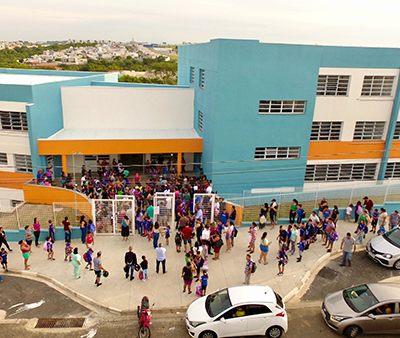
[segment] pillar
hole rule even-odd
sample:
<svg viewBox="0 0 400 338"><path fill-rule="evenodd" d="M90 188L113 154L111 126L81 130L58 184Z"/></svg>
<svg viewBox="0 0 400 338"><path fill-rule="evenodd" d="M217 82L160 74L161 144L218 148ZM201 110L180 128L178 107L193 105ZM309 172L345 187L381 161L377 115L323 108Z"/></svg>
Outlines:
<svg viewBox="0 0 400 338"><path fill-rule="evenodd" d="M67 170L67 156L65 155L61 155L62 163L62 171L64 171L65 175L68 175Z"/></svg>
<svg viewBox="0 0 400 338"><path fill-rule="evenodd" d="M180 151L177 155L177 174L181 174L182 170L182 154Z"/></svg>

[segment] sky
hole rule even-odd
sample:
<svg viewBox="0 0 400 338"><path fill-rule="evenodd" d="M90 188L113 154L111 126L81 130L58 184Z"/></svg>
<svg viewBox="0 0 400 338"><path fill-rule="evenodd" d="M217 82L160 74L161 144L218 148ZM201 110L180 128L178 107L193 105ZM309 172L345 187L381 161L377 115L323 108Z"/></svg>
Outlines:
<svg viewBox="0 0 400 338"><path fill-rule="evenodd" d="M331 0L288 0L284 1L270 0L151 0L144 1L132 0L70 0L66 1L52 0L16 0L10 1L0 0L0 41L26 40L31 41L63 40L70 39L97 40L102 39L127 42L134 37L136 41L158 43L205 42L217 38L254 39L263 42L358 46L400 47L400 23L399 16L400 0Z"/></svg>

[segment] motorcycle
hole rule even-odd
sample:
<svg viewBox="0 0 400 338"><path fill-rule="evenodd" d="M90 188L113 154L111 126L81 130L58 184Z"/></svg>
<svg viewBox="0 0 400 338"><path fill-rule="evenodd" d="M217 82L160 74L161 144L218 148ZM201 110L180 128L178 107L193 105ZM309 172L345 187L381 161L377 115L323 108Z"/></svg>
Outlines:
<svg viewBox="0 0 400 338"><path fill-rule="evenodd" d="M138 335L139 338L150 338L151 334L150 329L150 323L152 315L152 309L151 309L154 305L154 302L151 307L150 309L149 305L149 299L145 296L144 296L141 301L141 305L137 307L137 314L139 322L139 326Z"/></svg>

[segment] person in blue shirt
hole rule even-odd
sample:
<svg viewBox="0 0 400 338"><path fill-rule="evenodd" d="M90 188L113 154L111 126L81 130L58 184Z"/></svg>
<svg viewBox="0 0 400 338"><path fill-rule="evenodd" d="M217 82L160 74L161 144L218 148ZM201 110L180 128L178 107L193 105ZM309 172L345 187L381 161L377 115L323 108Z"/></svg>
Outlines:
<svg viewBox="0 0 400 338"><path fill-rule="evenodd" d="M363 240L365 236L366 232L368 232L368 229L365 223L364 219L362 219L359 224L357 228L357 234L355 238L355 242L360 241L361 246L363 244Z"/></svg>
<svg viewBox="0 0 400 338"><path fill-rule="evenodd" d="M85 260L86 263L87 261L87 266L86 264L85 269L90 269L88 270L93 271L92 264L92 256L93 250L90 248L89 248L86 253L86 256L83 258L87 258Z"/></svg>
<svg viewBox="0 0 400 338"><path fill-rule="evenodd" d="M205 271L203 271L203 275L201 277L201 296L205 296L206 294L206 290L208 283L208 273Z"/></svg>
<svg viewBox="0 0 400 338"><path fill-rule="evenodd" d="M298 204L297 207L297 212L296 210L297 216L297 224L301 224L303 213L302 205L300 204Z"/></svg>
<svg viewBox="0 0 400 338"><path fill-rule="evenodd" d="M49 222L49 230L48 230L50 238L51 238L51 242L54 243L55 241L55 231L53 222L51 220L47 221Z"/></svg>
<svg viewBox="0 0 400 338"><path fill-rule="evenodd" d="M299 257L297 258L297 262L301 262L302 258L302 255L306 245L306 243L305 239L302 235L301 238L299 242Z"/></svg>
<svg viewBox="0 0 400 338"><path fill-rule="evenodd" d="M375 209L372 215L372 229L369 231L375 233L376 231L376 225L377 225L380 213L379 213L378 209Z"/></svg>
<svg viewBox="0 0 400 338"><path fill-rule="evenodd" d="M55 260L54 257L53 244L51 240L51 237L49 236L47 237L46 238L46 243L48 255L48 260Z"/></svg>
<svg viewBox="0 0 400 338"><path fill-rule="evenodd" d="M7 255L8 255L4 248L2 248L0 254L0 258L3 269L5 269L6 272L8 272Z"/></svg>
<svg viewBox="0 0 400 338"><path fill-rule="evenodd" d="M225 210L227 209L223 209L223 212L221 214L221 220L223 225L225 225L227 222L229 217L229 213Z"/></svg>
<svg viewBox="0 0 400 338"><path fill-rule="evenodd" d="M329 206L325 206L323 213L323 217L325 218L329 218L330 216L330 211L328 207Z"/></svg>

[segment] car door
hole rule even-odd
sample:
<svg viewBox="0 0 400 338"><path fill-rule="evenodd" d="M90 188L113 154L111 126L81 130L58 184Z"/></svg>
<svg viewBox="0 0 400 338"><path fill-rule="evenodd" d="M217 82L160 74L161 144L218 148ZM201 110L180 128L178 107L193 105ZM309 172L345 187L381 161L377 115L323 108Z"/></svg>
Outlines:
<svg viewBox="0 0 400 338"><path fill-rule="evenodd" d="M237 306L232 308L226 312L222 315L215 321L218 326L218 337L233 337L247 335L247 312L246 306Z"/></svg>
<svg viewBox="0 0 400 338"><path fill-rule="evenodd" d="M365 314L364 317L366 316L364 323L364 334L382 333L386 333L395 332L396 328L399 330L399 318L398 307L396 303L389 303L385 304L381 304Z"/></svg>
<svg viewBox="0 0 400 338"><path fill-rule="evenodd" d="M272 319L273 320L274 316L270 308L265 305L261 304L254 304L250 305L247 305L247 311L248 315L247 322L247 329L248 335L264 335L267 329L271 324Z"/></svg>

